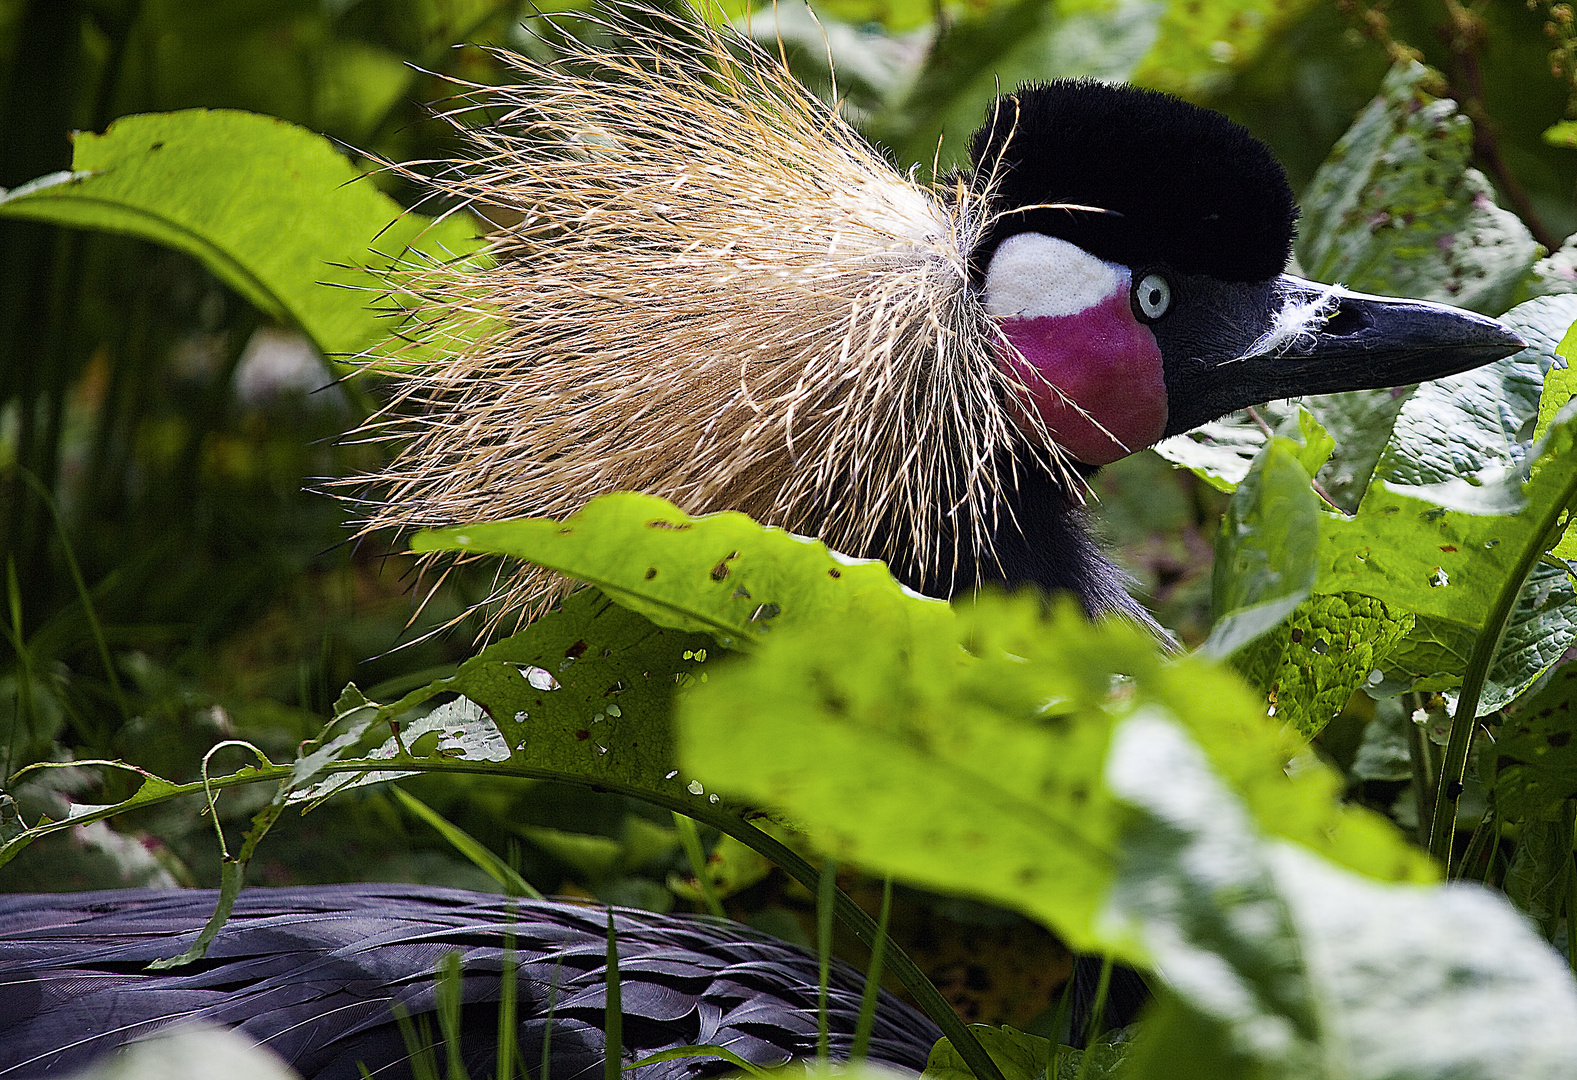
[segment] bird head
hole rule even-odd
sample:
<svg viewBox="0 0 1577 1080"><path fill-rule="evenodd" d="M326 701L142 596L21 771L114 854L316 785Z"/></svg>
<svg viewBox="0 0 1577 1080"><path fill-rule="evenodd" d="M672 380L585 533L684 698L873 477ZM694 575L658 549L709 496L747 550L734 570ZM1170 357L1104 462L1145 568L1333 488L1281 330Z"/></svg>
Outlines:
<svg viewBox="0 0 1577 1080"><path fill-rule="evenodd" d="M1157 92L1081 79L1026 86L997 102L971 144L975 181L990 207L986 226L970 255L972 275L1004 338L998 361L1017 385L1012 404L1025 429L1040 428L1078 461L1095 467L1244 407L1279 398L1401 385L1446 376L1509 355L1525 343L1495 320L1439 304L1368 296L1286 275L1298 212L1283 170L1265 145L1223 115Z"/></svg>

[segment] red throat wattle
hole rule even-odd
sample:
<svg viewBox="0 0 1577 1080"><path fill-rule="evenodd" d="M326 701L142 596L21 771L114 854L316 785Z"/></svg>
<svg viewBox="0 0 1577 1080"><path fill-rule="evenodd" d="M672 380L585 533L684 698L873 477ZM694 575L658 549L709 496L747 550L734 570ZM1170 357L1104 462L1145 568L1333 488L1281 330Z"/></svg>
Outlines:
<svg viewBox="0 0 1577 1080"><path fill-rule="evenodd" d="M1159 440L1165 431L1168 413L1161 354L1151 330L1135 318L1125 291L1117 292L1074 314L1001 319L1002 330L1020 355L999 357L1002 368L1022 386L1014 411L1035 411L1054 440L1078 460L1089 465L1106 465ZM1030 415L1020 416L1027 432L1035 430Z"/></svg>

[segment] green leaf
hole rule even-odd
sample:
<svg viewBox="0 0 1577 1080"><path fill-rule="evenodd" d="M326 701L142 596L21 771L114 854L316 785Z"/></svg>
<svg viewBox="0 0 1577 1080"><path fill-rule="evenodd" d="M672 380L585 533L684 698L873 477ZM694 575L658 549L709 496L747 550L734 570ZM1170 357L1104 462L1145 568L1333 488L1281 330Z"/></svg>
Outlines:
<svg viewBox="0 0 1577 1080"><path fill-rule="evenodd" d="M1568 148L1577 148L1577 121L1565 120L1546 128L1542 134L1542 140L1551 145Z"/></svg>
<svg viewBox="0 0 1577 1080"><path fill-rule="evenodd" d="M1512 356L1469 371L1421 385L1402 408L1375 474L1393 487L1484 481L1492 469L1511 470L1524 465L1531 447L1545 379L1557 362L1557 344L1577 317L1577 294L1537 298L1506 313L1502 320L1530 343L1528 348Z"/></svg>
<svg viewBox="0 0 1577 1080"><path fill-rule="evenodd" d="M1573 870L1573 827L1569 807L1554 820L1533 820L1524 822L1519 830L1518 845L1505 879L1506 896L1517 908L1535 922L1546 939L1554 942L1571 894L1571 877Z"/></svg>
<svg viewBox="0 0 1577 1080"><path fill-rule="evenodd" d="M1154 446L1154 450L1173 464L1188 469L1219 491L1233 492L1249 473L1253 463L1271 437L1244 412L1240 412L1164 440Z"/></svg>
<svg viewBox="0 0 1577 1080"><path fill-rule="evenodd" d="M449 259L478 249L472 219L458 214L438 222L404 210L365 179L326 138L274 118L229 110L191 110L121 118L102 135L78 134L74 147L72 169L0 195L0 215L133 235L191 254L270 318L299 327L326 356L355 355L388 338L391 323L372 306L388 289L377 273L403 258Z"/></svg>
<svg viewBox="0 0 1577 1080"><path fill-rule="evenodd" d="M1536 242L1517 217L1495 205L1493 188L1483 175L1467 166L1472 156L1472 125L1450 99L1434 96L1444 81L1419 63L1403 62L1389 72L1378 97L1354 122L1304 192L1296 257L1306 273L1320 281L1340 281L1360 291L1431 299L1495 315L1508 308L1539 253Z"/></svg>
<svg viewBox="0 0 1577 1080"><path fill-rule="evenodd" d="M1215 658L1228 656L1281 623L1309 594L1316 580L1319 526L1318 501L1311 488L1309 472L1300 457L1309 452L1287 439L1272 439L1232 497L1218 535L1212 587L1215 623L1202 651ZM1323 430L1313 423L1310 458L1323 461L1329 442Z"/></svg>
<svg viewBox="0 0 1577 1080"><path fill-rule="evenodd" d="M1413 722L1401 697L1397 695L1376 700L1374 715L1365 728L1351 771L1352 778L1361 781L1403 782L1411 779L1411 745Z"/></svg>
<svg viewBox="0 0 1577 1080"><path fill-rule="evenodd" d="M880 561L848 559L809 539L758 525L742 514L731 512L690 517L662 498L636 493L617 493L596 498L566 520L524 519L420 533L412 540L412 549L497 553L525 559L596 586L622 604L665 627L712 633L725 647L744 648L773 632L805 625L852 620L874 631L891 625L900 634L909 626L940 625L949 619L947 603L922 597L897 583Z"/></svg>
<svg viewBox="0 0 1577 1080"><path fill-rule="evenodd" d="M1382 821L1340 807L1338 778L1314 763L1289 779L1285 761L1299 753L1296 740L1271 723L1236 680L1195 659L1162 665L1151 640L1124 622L1093 625L1067 605L1045 618L1038 597L984 597L949 626L929 627L906 636L875 634L859 623L825 624L768 639L748 662L728 664L681 700L681 760L720 790L785 810L809 830L824 851L927 886L991 899L1037 917L1079 948L1104 947L1134 958L1132 940L1107 933L1098 916L1124 857L1121 836L1128 818L1099 783L1114 722L1140 705L1161 703L1201 739L1227 783L1243 793L1263 827L1384 877L1428 875L1426 867ZM1121 699L1109 696L1116 675L1129 676Z"/></svg>
<svg viewBox="0 0 1577 1080"><path fill-rule="evenodd" d="M1345 510L1355 510L1407 395L1400 391L1383 390L1306 396L1296 403L1272 402L1259 407L1252 414L1244 410L1158 443L1154 449L1173 463L1190 470L1219 491L1234 491L1269 438L1263 425L1268 425L1276 435L1299 438L1307 448L1310 444L1303 433L1304 417L1309 416L1322 429L1320 437L1335 445L1306 453L1329 455L1308 471L1315 473L1326 495Z"/></svg>
<svg viewBox="0 0 1577 1080"><path fill-rule="evenodd" d="M1577 798L1577 664L1569 663L1555 670L1539 692L1516 704L1495 741L1484 740L1480 752L1480 772L1493 793L1497 810L1509 821L1554 819L1563 801Z"/></svg>
<svg viewBox="0 0 1577 1080"><path fill-rule="evenodd" d="M1558 411L1563 408L1577 390L1577 369L1569 367L1551 367L1547 372L1538 404L1538 414L1534 437L1539 438L1543 436ZM1562 349L1566 349L1566 342L1562 341Z"/></svg>
<svg viewBox="0 0 1577 1080"><path fill-rule="evenodd" d="M1044 1080L1052 1057L1052 1043L1045 1038L1020 1031L1008 1026L994 1027L974 1023L969 1028L1002 1072L1004 1080ZM933 1046L922 1076L927 1080L974 1080L974 1074L947 1039L942 1039Z"/></svg>
<svg viewBox="0 0 1577 1080"><path fill-rule="evenodd" d="M1254 685L1266 691L1275 715L1309 739L1319 733L1343 708L1356 690L1371 682L1371 676L1413 626L1411 616L1393 616L1381 601L1356 594L1315 596L1298 606L1286 623L1255 642L1233 661L1241 673Z"/></svg>
<svg viewBox="0 0 1577 1080"><path fill-rule="evenodd" d="M1129 853L1114 889L1110 912L1144 941L1170 989L1206 1026L1163 1022L1142 1035L1132 1060L1135 1075L1204 1076L1491 1078L1563 1077L1577 1069L1577 991L1564 964L1501 898L1475 887L1383 884L1341 869L1268 835L1251 821L1239 797L1222 785L1202 749L1169 720L1140 712L1117 729L1106 774L1115 794L1140 816L1123 841Z"/></svg>
<svg viewBox="0 0 1577 1080"><path fill-rule="evenodd" d="M1538 447L1531 478L1517 485L1526 507L1514 515L1478 515L1412 496L1412 492L1440 495L1438 489L1397 485L1381 480L1371 485L1355 518L1343 520L1327 516L1322 522L1318 593L1358 592L1381 599L1392 612L1410 612L1474 629L1481 625L1486 613L1484 597L1496 595L1527 544L1544 542L1533 534L1555 501L1564 501L1563 467L1555 463L1571 461L1577 436L1576 416L1553 426ZM1543 621L1548 632L1559 636L1570 620L1563 610L1558 622ZM1533 603L1520 608L1531 618L1546 620L1545 604ZM1446 415L1435 420L1442 427L1450 426L1454 418ZM1535 591L1546 587L1537 579L1527 586ZM1538 468L1540 460L1551 462L1551 468ZM1539 633L1530 627L1525 635Z"/></svg>
<svg viewBox="0 0 1577 1080"><path fill-rule="evenodd" d="M671 726L672 696L680 684L707 679L704 667L710 638L662 628L590 589L568 596L561 608L464 662L455 673L388 705L363 708L364 726L375 718L395 718L441 692L465 695L402 727L365 757L391 761L389 771L339 774L297 792L292 801L317 801L337 791L405 776L402 762L461 761L518 765L542 775L692 801L703 793L678 773Z"/></svg>

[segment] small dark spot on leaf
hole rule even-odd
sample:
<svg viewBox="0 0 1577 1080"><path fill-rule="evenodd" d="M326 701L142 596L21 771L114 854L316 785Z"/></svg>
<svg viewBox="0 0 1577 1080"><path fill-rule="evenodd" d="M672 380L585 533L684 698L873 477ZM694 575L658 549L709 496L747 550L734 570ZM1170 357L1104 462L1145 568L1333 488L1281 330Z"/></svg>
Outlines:
<svg viewBox="0 0 1577 1080"><path fill-rule="evenodd" d="M1303 632L1301 628L1293 628L1291 632L1291 643L1296 644L1301 643L1303 636Z"/></svg>
<svg viewBox="0 0 1577 1080"><path fill-rule="evenodd" d="M564 650L564 656L572 660L577 659L585 653L588 647L587 643L583 640L579 640Z"/></svg>
<svg viewBox="0 0 1577 1080"><path fill-rule="evenodd" d="M649 567L644 576L646 580L653 580L657 575L657 569L654 567Z"/></svg>
<svg viewBox="0 0 1577 1080"><path fill-rule="evenodd" d="M762 622L774 618L781 613L781 605L770 602L758 606L749 617L749 622Z"/></svg>
<svg viewBox="0 0 1577 1080"><path fill-rule="evenodd" d="M150 151L157 151L161 149L165 146L165 142L161 140L150 145Z"/></svg>
<svg viewBox="0 0 1577 1080"><path fill-rule="evenodd" d="M569 535L573 533L573 527L565 526L558 530L558 535Z"/></svg>
<svg viewBox="0 0 1577 1080"><path fill-rule="evenodd" d="M829 577L836 579L841 579L841 571L836 567L833 568L829 568L828 573Z"/></svg>
<svg viewBox="0 0 1577 1080"><path fill-rule="evenodd" d="M1546 741L1551 747L1560 748L1566 746L1571 740L1571 732L1562 731L1553 733L1546 737Z"/></svg>
<svg viewBox="0 0 1577 1080"><path fill-rule="evenodd" d="M1326 655L1329 651L1329 644L1324 638L1315 640L1311 647L1312 651L1319 655Z"/></svg>
<svg viewBox="0 0 1577 1080"><path fill-rule="evenodd" d="M584 741L589 739L590 735L589 731L585 729L580 729L575 732L575 736L578 741Z"/></svg>
<svg viewBox="0 0 1577 1080"><path fill-rule="evenodd" d="M750 599L751 595L746 587L741 584L735 588L729 599Z"/></svg>
<svg viewBox="0 0 1577 1080"><path fill-rule="evenodd" d="M671 522L660 520L650 520L647 524L648 528L673 531L684 531L688 530L692 527L690 523L686 522Z"/></svg>
<svg viewBox="0 0 1577 1080"><path fill-rule="evenodd" d="M1442 552L1453 553L1457 552L1458 548L1453 545L1440 545L1439 548Z"/></svg>

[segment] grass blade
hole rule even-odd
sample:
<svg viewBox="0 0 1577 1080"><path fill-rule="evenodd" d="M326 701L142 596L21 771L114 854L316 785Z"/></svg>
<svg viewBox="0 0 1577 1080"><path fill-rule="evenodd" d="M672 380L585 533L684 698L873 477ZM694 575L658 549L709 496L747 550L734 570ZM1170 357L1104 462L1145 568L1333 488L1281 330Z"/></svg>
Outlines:
<svg viewBox="0 0 1577 1080"><path fill-rule="evenodd" d="M694 820L688 816L674 811L673 818L678 834L696 878L706 906L709 913L719 918L727 917L711 877L706 868L707 861Z"/></svg>
<svg viewBox="0 0 1577 1080"><path fill-rule="evenodd" d="M819 882L817 905L817 939L819 970L818 981L817 1064L824 1067L828 1060L828 991L830 974L833 916L837 892L836 883L836 862L828 857L824 862Z"/></svg>
<svg viewBox="0 0 1577 1080"><path fill-rule="evenodd" d="M622 1036L622 1008L616 931L613 912L610 906L608 913L607 946L605 978L606 996L604 1029L605 1039L605 1063L604 1080L621 1080Z"/></svg>
<svg viewBox="0 0 1577 1080"><path fill-rule="evenodd" d="M879 996L892 898L892 879L889 875L884 880L882 899L878 919L878 929L876 941L872 948L858 1020L850 1055L850 1061L862 1061L866 1056Z"/></svg>

